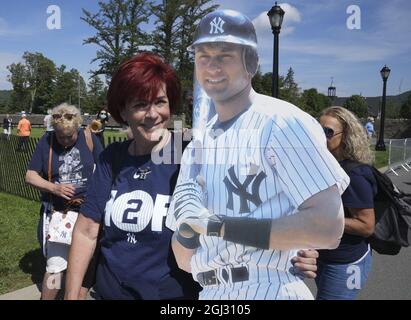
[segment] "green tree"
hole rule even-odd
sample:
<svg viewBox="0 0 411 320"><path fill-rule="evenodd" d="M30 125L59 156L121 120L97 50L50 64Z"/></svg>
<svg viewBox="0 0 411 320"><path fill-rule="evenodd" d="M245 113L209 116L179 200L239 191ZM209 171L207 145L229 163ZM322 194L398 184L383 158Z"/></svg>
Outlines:
<svg viewBox="0 0 411 320"><path fill-rule="evenodd" d="M95 76L90 79L88 86L88 92L85 104L84 111L91 114L95 114L103 108L106 104L106 89L102 80L97 76Z"/></svg>
<svg viewBox="0 0 411 320"><path fill-rule="evenodd" d="M22 55L25 62L26 75L28 86L28 90L30 94L30 104L29 113L43 113L47 108L51 106L51 98L53 91L56 72L56 67L54 62L46 57L41 53L34 53L26 52Z"/></svg>
<svg viewBox="0 0 411 320"><path fill-rule="evenodd" d="M287 74L280 82L281 85L279 89L279 98L283 100L287 101L295 105L299 105L300 91L297 84L294 79L294 72L291 66L288 70Z"/></svg>
<svg viewBox="0 0 411 320"><path fill-rule="evenodd" d="M365 98L360 95L353 95L350 97L344 102L343 107L353 112L356 116L360 118L364 118L368 116L368 106Z"/></svg>
<svg viewBox="0 0 411 320"><path fill-rule="evenodd" d="M407 99L401 106L399 114L401 118L410 119L411 119L411 93L407 98Z"/></svg>
<svg viewBox="0 0 411 320"><path fill-rule="evenodd" d="M11 83L13 88L10 99L10 112L22 111L23 110L28 111L28 107L30 100L30 96L28 88L28 83L26 75L26 70L24 64L20 63L13 63L7 67L10 73L7 78L10 83Z"/></svg>
<svg viewBox="0 0 411 320"><path fill-rule="evenodd" d="M71 69L70 71L66 71L66 65L61 65L57 70L55 89L53 93L52 99L52 105L53 107L60 104L65 102L71 104L76 105L78 108L79 102L79 96L85 102L87 97L87 93L85 81L80 75L79 71L75 69ZM82 100L80 100L80 108L82 103Z"/></svg>
<svg viewBox="0 0 411 320"><path fill-rule="evenodd" d="M96 56L91 62L99 61L99 69L91 72L93 76L98 75L105 75L109 79L117 66L120 64L123 59L130 57L137 53L142 47L148 44L148 37L146 33L141 30L141 23L147 23L150 15L148 6L152 2L145 0L110 0L106 3L102 1L98 2L100 9L95 15L83 8L84 16L80 18L92 27L96 29L96 35L88 38L83 41L84 44L96 44L99 48L97 51Z"/></svg>
<svg viewBox="0 0 411 320"><path fill-rule="evenodd" d="M259 68L254 76L252 80L252 85L256 92L266 95L271 96L272 74L272 72L270 72L263 74ZM281 78L280 81L281 83Z"/></svg>
<svg viewBox="0 0 411 320"><path fill-rule="evenodd" d="M302 93L299 105L299 107L314 117L318 117L321 111L330 106L331 102L329 98L323 94L317 92L317 89L313 88L306 90Z"/></svg>
<svg viewBox="0 0 411 320"><path fill-rule="evenodd" d="M397 104L399 103L394 103L390 102L392 103L387 103L386 108L386 118L391 119L398 119L400 115L400 111L401 105Z"/></svg>

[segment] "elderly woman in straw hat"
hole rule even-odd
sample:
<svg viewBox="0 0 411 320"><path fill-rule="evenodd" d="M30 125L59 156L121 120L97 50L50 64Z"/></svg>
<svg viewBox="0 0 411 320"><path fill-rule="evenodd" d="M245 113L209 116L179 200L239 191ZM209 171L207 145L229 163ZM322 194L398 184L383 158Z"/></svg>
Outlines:
<svg viewBox="0 0 411 320"><path fill-rule="evenodd" d="M26 175L26 182L41 191L41 199L42 203L38 233L40 243L47 261L42 290L41 299L55 299L61 287L62 279L66 269L69 245L50 241L47 227L48 223L55 212L65 212L72 211L77 212L84 196L90 178L93 172L94 166L102 149L100 142L92 133L81 128L82 118L79 110L74 106L64 103L54 108L51 113L54 132L46 132L39 142L32 156ZM82 297L85 298L88 290L93 284L94 277L91 265L88 279L83 282Z"/></svg>

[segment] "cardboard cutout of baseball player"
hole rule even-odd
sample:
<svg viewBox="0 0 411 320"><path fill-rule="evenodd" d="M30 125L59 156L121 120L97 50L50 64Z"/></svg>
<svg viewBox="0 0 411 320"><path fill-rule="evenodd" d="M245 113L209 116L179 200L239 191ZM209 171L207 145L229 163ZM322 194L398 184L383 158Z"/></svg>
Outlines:
<svg viewBox="0 0 411 320"><path fill-rule="evenodd" d="M178 181L175 190L166 224L175 231L172 244L179 267L192 273L194 278L204 287L199 299L313 299L312 295L301 279L290 271L292 258L300 248L317 248L332 249L337 247L343 231L344 217L341 195L349 183L349 179L333 156L327 150L325 136L319 123L309 115L290 103L256 93L251 86L251 79L257 70L258 62L256 33L251 21L241 13L229 10L217 10L204 17L200 22L191 48L195 51L195 70L197 81L212 100L217 114L208 122L204 135L189 145L184 152Z"/></svg>

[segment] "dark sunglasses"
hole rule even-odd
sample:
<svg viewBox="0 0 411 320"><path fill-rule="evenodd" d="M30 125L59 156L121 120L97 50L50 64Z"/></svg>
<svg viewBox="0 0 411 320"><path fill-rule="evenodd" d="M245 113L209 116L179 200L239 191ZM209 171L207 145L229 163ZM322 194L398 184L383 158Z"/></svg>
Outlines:
<svg viewBox="0 0 411 320"><path fill-rule="evenodd" d="M53 114L52 116L54 120L59 120L63 118L69 121L70 121L77 115L75 114L63 113L65 114Z"/></svg>
<svg viewBox="0 0 411 320"><path fill-rule="evenodd" d="M342 131L337 133L335 133L333 129L328 127L323 127L323 130L327 139L330 139L337 135L342 133Z"/></svg>

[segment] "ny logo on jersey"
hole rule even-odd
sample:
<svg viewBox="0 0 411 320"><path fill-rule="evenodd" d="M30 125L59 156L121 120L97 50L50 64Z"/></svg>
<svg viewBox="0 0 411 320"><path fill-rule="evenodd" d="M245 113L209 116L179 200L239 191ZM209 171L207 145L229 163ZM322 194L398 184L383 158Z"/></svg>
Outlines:
<svg viewBox="0 0 411 320"><path fill-rule="evenodd" d="M127 233L127 242L131 243L132 244L136 244L137 242L136 237L135 239L135 234L133 233Z"/></svg>
<svg viewBox="0 0 411 320"><path fill-rule="evenodd" d="M210 32L208 33L213 34L224 33L223 24L224 26L225 22L221 17L215 17L210 23Z"/></svg>
<svg viewBox="0 0 411 320"><path fill-rule="evenodd" d="M262 171L257 175L256 173L247 175L245 180L242 185L235 174L234 167L233 165L228 171L229 175L224 178L223 182L225 183L229 196L227 204L227 209L233 210L233 193L239 196L240 200L240 209L239 213L251 212L247 201L251 201L255 206L259 206L262 202L259 194L259 190L262 180L268 176ZM247 192L247 187L252 183L251 189L252 193Z"/></svg>

